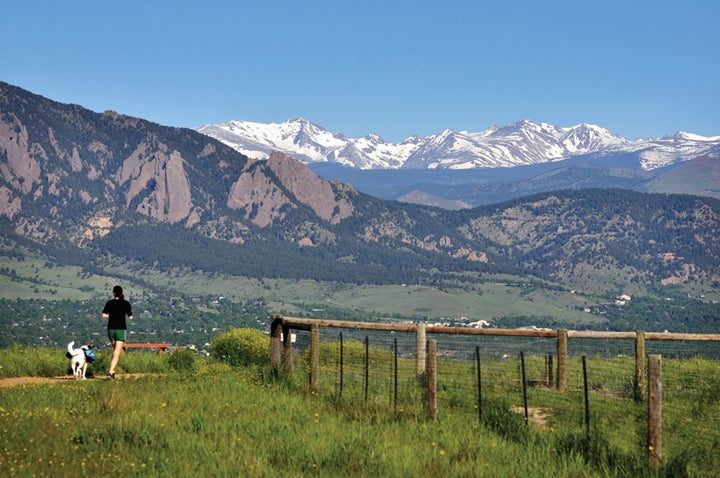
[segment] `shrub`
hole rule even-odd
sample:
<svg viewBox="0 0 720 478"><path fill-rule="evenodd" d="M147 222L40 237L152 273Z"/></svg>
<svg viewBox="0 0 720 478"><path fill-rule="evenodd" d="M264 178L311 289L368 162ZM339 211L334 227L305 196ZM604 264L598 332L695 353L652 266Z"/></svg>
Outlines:
<svg viewBox="0 0 720 478"><path fill-rule="evenodd" d="M180 372L190 373L195 370L196 360L195 353L187 347L179 347L172 351L168 359L168 364L171 369Z"/></svg>
<svg viewBox="0 0 720 478"><path fill-rule="evenodd" d="M210 347L211 356L215 359L229 364L233 366L266 365L269 361L270 337L255 329L234 329L216 336L211 342Z"/></svg>

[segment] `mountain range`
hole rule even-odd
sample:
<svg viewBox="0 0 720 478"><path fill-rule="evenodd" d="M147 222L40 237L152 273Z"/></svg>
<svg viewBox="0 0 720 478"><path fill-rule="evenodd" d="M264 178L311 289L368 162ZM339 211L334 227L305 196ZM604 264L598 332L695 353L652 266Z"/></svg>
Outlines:
<svg viewBox="0 0 720 478"><path fill-rule="evenodd" d="M450 130L426 138L412 137L398 144L385 143L377 134L355 139L329 132L304 119L295 119L280 123L267 124L237 121L203 126L198 130L251 157L265 158L273 151L281 151L301 161L321 177L351 184L360 191L382 198L454 209L490 204L545 191L594 187L615 187L643 192L682 193L720 198L720 136L706 137L680 132L671 136L630 141L598 126L583 124L568 128L522 121L499 128L494 126L481 133L457 132Z"/></svg>
<svg viewBox="0 0 720 478"><path fill-rule="evenodd" d="M633 154L637 156L638 164L645 170L657 169L702 156L720 158L720 136L707 137L681 132L659 138L629 140L596 125L582 124L567 128L524 120L501 127L493 126L479 133L446 129L438 134L422 138L413 136L397 144L383 141L379 135L373 134L360 138L347 138L341 134L330 132L305 119L299 118L280 123L268 124L234 120L219 124L207 124L196 130L217 139L250 157L265 158L273 151L282 151L305 163L333 163L361 169L441 169L462 170L486 168L505 168L555 162L579 156Z"/></svg>
<svg viewBox="0 0 720 478"><path fill-rule="evenodd" d="M3 240L31 247L84 268L108 268L107 258L117 258L147 267L178 270L183 268L256 277L279 277L353 283L460 283L494 273L525 275L592 290L617 291L632 283L647 286L720 281L720 201L708 197L641 193L624 189L595 188L542 192L492 205L455 211L380 199L363 193L345 182L324 179L286 152L274 151L266 158L250 158L218 140L191 129L169 127L114 112L95 113L78 105L62 104L5 83L0 83L0 234ZM705 168L700 162L718 163L710 157L693 164ZM544 171L548 181L552 182L552 171Z"/></svg>

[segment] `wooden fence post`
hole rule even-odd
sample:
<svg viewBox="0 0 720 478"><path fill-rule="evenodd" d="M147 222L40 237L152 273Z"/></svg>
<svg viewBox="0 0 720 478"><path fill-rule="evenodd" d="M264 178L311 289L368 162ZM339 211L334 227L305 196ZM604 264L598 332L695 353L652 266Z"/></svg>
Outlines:
<svg viewBox="0 0 720 478"><path fill-rule="evenodd" d="M319 376L319 357L320 353L319 346L319 324L312 324L311 327L310 361L311 374L310 375L310 390L314 392L317 391L317 388Z"/></svg>
<svg viewBox="0 0 720 478"><path fill-rule="evenodd" d="M287 376L292 376L294 372L294 366L292 354L292 332L290 328L286 326L283 326L283 341L284 351L283 355L285 368L285 372Z"/></svg>
<svg viewBox="0 0 720 478"><path fill-rule="evenodd" d="M643 401L646 397L645 368L645 332L639 330L636 332L635 349L635 371L634 394L636 401Z"/></svg>
<svg viewBox="0 0 720 478"><path fill-rule="evenodd" d="M416 376L421 376L425 372L426 358L426 324L422 323L418 323L416 330Z"/></svg>
<svg viewBox="0 0 720 478"><path fill-rule="evenodd" d="M565 392L566 384L567 355L568 333L566 329L560 329L557 333L557 390L561 392Z"/></svg>
<svg viewBox="0 0 720 478"><path fill-rule="evenodd" d="M281 340L283 316L279 314L275 314L271 316L271 330L270 353L270 364L272 373L276 375L279 370L281 358Z"/></svg>
<svg viewBox="0 0 720 478"><path fill-rule="evenodd" d="M648 362L648 451L651 468L657 469L660 465L662 458L662 359L661 355L649 355Z"/></svg>
<svg viewBox="0 0 720 478"><path fill-rule="evenodd" d="M437 360L436 351L437 343L434 339L429 341L428 348L428 406L429 416L431 420L436 420L437 416Z"/></svg>

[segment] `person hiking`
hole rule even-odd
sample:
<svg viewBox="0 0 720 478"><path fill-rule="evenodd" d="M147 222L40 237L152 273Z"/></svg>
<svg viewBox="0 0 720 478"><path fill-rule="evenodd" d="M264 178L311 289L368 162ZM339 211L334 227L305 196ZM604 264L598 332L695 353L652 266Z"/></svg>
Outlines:
<svg viewBox="0 0 720 478"><path fill-rule="evenodd" d="M102 317L108 319L108 326L107 324L108 336L113 346L113 353L108 374L106 379L115 379L115 369L119 361L120 356L123 351L123 346L126 340L126 330L127 332L126 315L129 320L134 319L130 303L124 297L122 286L116 285L113 289L113 299L108 301L105 305L102 312Z"/></svg>

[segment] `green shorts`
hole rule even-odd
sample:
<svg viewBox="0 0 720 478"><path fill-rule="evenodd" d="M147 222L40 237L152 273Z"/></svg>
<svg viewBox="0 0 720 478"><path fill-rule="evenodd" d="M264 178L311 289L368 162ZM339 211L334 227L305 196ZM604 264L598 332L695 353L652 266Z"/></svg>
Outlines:
<svg viewBox="0 0 720 478"><path fill-rule="evenodd" d="M111 342L120 341L125 342L126 340L126 330L124 329L108 329L108 336Z"/></svg>

